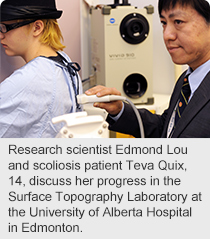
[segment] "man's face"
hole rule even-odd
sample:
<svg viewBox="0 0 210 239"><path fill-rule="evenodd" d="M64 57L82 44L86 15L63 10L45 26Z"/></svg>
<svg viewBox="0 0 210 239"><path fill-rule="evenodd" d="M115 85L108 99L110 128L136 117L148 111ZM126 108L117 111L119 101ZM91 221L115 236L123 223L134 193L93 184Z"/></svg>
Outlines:
<svg viewBox="0 0 210 239"><path fill-rule="evenodd" d="M203 17L194 9L190 6L182 7L177 4L174 8L167 11L163 10L160 19L163 26L163 35L166 47L171 56L174 63L179 64L187 64L194 70L205 62L210 59L210 25L208 25Z"/></svg>

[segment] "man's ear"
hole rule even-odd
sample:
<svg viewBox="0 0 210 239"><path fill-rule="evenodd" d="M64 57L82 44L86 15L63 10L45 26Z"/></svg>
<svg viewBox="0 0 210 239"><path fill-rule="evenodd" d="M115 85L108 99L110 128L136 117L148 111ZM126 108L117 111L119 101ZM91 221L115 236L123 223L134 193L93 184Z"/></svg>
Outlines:
<svg viewBox="0 0 210 239"><path fill-rule="evenodd" d="M39 20L38 20L34 22L33 29L33 34L34 36L38 36L42 33L44 29L44 25L43 21Z"/></svg>

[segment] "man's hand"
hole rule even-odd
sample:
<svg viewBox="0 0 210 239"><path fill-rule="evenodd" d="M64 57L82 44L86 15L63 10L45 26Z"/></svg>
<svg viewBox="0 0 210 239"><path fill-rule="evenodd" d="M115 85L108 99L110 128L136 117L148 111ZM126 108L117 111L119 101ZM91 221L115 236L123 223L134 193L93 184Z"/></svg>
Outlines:
<svg viewBox="0 0 210 239"><path fill-rule="evenodd" d="M100 97L108 95L121 95L121 94L118 90L114 88L110 88L102 86L99 85L99 86L94 87L90 89L85 92L86 95L97 95L97 97ZM94 107L96 107L104 109L110 114L113 115L118 115L121 110L123 106L123 105L122 101L111 101L113 102L103 103L94 103Z"/></svg>

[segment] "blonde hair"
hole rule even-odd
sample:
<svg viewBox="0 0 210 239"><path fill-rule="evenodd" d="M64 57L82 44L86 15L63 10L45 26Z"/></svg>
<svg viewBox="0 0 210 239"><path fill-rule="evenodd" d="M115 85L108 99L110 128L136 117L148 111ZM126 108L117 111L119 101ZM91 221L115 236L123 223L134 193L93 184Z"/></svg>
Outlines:
<svg viewBox="0 0 210 239"><path fill-rule="evenodd" d="M40 42L49 46L54 50L57 51L64 51L62 50L66 47L61 43L61 39L63 42L63 37L60 29L56 19L42 19L42 20L44 24L44 29L40 39Z"/></svg>

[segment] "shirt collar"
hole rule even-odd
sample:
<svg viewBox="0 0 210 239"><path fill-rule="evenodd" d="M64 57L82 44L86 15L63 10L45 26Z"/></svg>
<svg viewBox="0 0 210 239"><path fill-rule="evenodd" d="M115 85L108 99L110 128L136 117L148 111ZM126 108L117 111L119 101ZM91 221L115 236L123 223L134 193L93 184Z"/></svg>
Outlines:
<svg viewBox="0 0 210 239"><path fill-rule="evenodd" d="M188 78L191 90L191 97L197 89L205 77L210 70L210 60L209 60L195 70L194 71L189 67L186 73L186 75L190 74Z"/></svg>

